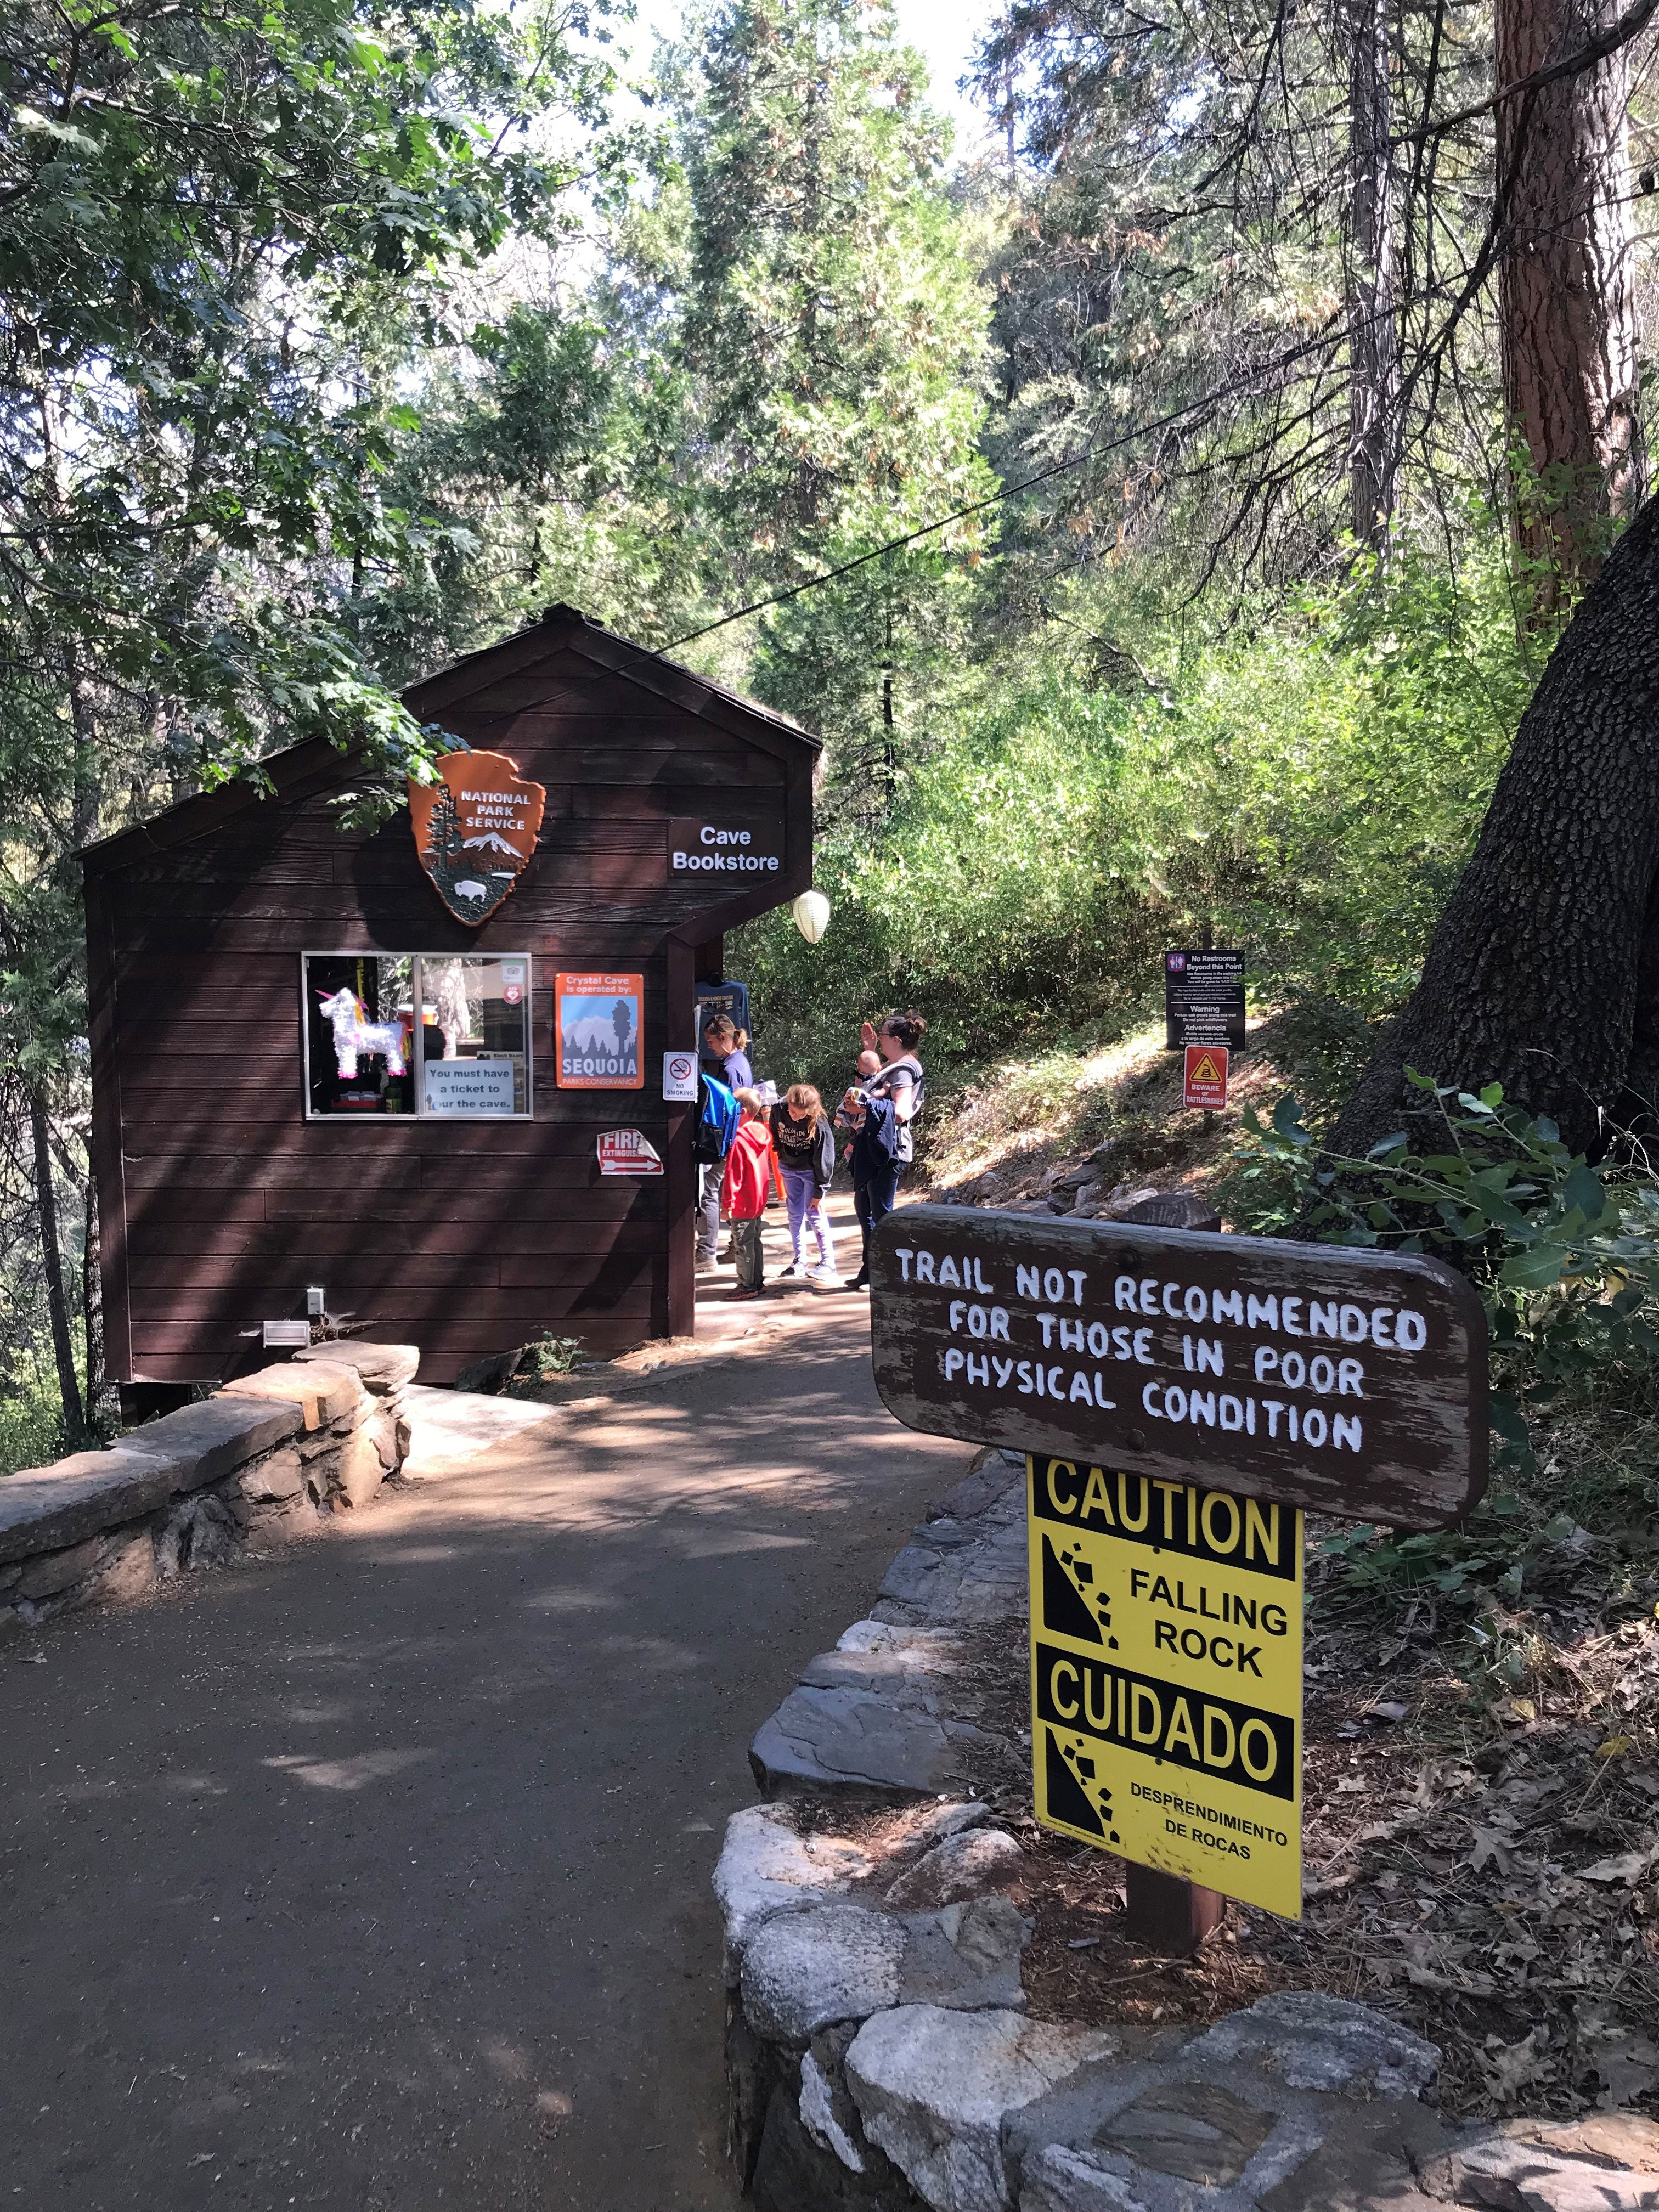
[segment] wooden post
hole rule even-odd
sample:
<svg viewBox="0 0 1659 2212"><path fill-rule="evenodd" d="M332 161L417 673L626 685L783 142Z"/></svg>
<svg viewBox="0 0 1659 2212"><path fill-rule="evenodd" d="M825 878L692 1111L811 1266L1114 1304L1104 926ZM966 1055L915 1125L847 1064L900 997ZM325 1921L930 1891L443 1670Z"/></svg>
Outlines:
<svg viewBox="0 0 1659 2212"><path fill-rule="evenodd" d="M691 1156L693 1108L679 1104L668 1106L665 1207L668 1244L668 1334L672 1336L693 1336L696 1329L696 1291L693 1216L698 1196L699 1169ZM666 945L666 1050L694 1048L693 949L671 936ZM647 1082L653 1080L651 1067L647 1067Z"/></svg>
<svg viewBox="0 0 1659 2212"><path fill-rule="evenodd" d="M1155 1869L1126 1860L1126 1934L1149 1950L1174 1956L1190 1956L1220 1923L1226 1901L1220 1893ZM1177 1191L1141 1201L1121 1218L1149 1225L1199 1231L1220 1232L1220 1214L1196 1194Z"/></svg>
<svg viewBox="0 0 1659 2212"><path fill-rule="evenodd" d="M1220 1893L1177 1876L1133 1862L1126 1862L1126 1934L1149 1950L1174 1956L1190 1956L1220 1923L1226 1901Z"/></svg>

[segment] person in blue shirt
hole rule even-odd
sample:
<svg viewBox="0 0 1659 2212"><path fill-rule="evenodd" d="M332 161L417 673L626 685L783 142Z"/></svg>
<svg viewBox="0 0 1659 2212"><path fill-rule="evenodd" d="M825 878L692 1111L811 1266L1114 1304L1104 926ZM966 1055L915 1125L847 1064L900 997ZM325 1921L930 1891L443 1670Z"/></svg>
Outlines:
<svg viewBox="0 0 1659 2212"><path fill-rule="evenodd" d="M754 1087L754 1076L747 1052L748 1036L724 1014L714 1017L703 1029L702 1058L708 1070L734 1091ZM702 1184L698 1200L696 1263L700 1272L713 1269L717 1261L724 1164L718 1162L701 1168Z"/></svg>

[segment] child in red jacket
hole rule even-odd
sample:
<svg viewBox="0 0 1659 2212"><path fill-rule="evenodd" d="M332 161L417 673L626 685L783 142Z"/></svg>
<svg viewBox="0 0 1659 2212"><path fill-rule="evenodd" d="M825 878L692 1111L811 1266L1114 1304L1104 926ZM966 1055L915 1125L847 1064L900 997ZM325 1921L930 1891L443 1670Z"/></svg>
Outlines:
<svg viewBox="0 0 1659 2212"><path fill-rule="evenodd" d="M760 1091L745 1086L734 1093L743 1115L727 1157L722 1189L722 1205L731 1221L738 1286L732 1296L740 1300L761 1296L763 1276L763 1228L769 1185L771 1135Z"/></svg>

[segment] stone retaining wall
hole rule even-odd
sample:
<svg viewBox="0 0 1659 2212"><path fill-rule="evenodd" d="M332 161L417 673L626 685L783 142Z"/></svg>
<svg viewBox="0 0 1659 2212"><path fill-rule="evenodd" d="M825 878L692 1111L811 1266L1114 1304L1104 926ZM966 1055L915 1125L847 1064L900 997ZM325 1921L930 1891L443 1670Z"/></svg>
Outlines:
<svg viewBox="0 0 1659 2212"><path fill-rule="evenodd" d="M811 1663L751 1746L750 1761L767 1801L732 1816L714 1882L725 1923L730 2148L758 2212L1443 2212L1451 2204L1514 2212L1659 2212L1659 2125L1629 2112L1598 2112L1582 2120L1448 2125L1423 2100L1438 2070L1437 2050L1380 2012L1311 1991L1274 1994L1204 2030L1030 2021L1020 1972L1031 1928L1006 1892L1025 1855L982 1801L1029 1767L1029 1753L983 1692L988 1657L1005 1670L1025 1607L1023 1462L995 1451L981 1453L890 1567L872 1613Z"/></svg>
<svg viewBox="0 0 1659 2212"><path fill-rule="evenodd" d="M344 1342L323 1344L231 1383L210 1398L137 1428L112 1449L82 1453L0 1480L0 1638L71 1609L145 1594L159 1582L284 1542L334 1511L360 1508L401 1470L411 1442L402 1396L419 1363L414 1346Z"/></svg>

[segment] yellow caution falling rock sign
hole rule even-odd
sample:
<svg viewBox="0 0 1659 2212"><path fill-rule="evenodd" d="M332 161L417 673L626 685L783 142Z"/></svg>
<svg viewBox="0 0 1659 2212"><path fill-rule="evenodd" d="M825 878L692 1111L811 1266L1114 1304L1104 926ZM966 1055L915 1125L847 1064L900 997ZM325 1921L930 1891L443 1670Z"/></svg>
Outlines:
<svg viewBox="0 0 1659 2212"><path fill-rule="evenodd" d="M1303 1528L1301 1513L1277 1504L1058 1459L1027 1458L1035 1795L1037 1820L1056 1831L1292 1918L1301 1916Z"/></svg>

